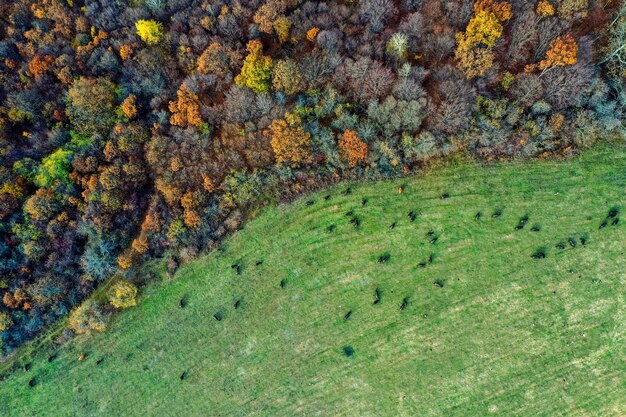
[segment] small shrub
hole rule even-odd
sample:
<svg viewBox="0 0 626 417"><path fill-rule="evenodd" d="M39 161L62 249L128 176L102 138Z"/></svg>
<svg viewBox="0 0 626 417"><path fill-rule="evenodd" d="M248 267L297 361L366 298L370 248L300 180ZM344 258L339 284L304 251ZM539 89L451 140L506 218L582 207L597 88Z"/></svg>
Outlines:
<svg viewBox="0 0 626 417"><path fill-rule="evenodd" d="M99 304L93 300L88 300L73 310L69 317L68 326L77 333L82 334L89 334L95 331L101 332L106 329L108 319L108 315L104 312L102 310Z"/></svg>
<svg viewBox="0 0 626 417"><path fill-rule="evenodd" d="M119 308L121 309L131 307L136 305L137 287L129 281L122 280L115 283L111 288L109 292L109 301L115 308Z"/></svg>

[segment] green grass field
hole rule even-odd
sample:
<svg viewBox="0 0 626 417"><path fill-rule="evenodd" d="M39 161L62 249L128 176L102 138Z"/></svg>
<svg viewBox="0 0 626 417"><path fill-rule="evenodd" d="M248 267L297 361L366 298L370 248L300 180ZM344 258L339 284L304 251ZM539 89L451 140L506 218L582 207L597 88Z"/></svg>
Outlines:
<svg viewBox="0 0 626 417"><path fill-rule="evenodd" d="M57 351L57 359L48 363L49 351L36 355L28 372L20 368L0 384L0 414L8 416L400 416L624 416L626 412L626 221L598 229L613 206L626 215L626 151L613 149L591 151L569 161L497 164L488 167L463 162L409 179L352 184L350 195L345 184L303 198L290 205L266 208L224 244L224 251L216 251L180 269L173 280L164 277L143 289L138 306L116 316L105 334L75 339ZM350 221L349 210L362 222L357 229ZM524 214L529 218L523 229L514 230ZM530 257L544 247L545 259ZM81 351L88 355L84 362L76 360ZM241 264L241 275L230 266ZM377 262L388 253L388 262ZM178 306L183 297L187 307Z"/></svg>

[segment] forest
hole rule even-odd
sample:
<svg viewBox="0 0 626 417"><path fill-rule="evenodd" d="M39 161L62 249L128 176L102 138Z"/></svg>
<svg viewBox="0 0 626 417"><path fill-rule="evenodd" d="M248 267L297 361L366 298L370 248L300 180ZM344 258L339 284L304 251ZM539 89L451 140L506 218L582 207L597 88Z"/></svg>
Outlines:
<svg viewBox="0 0 626 417"><path fill-rule="evenodd" d="M1 354L6 355L69 313L69 326L62 337L102 330L111 311L133 305L138 290L132 280L146 260L165 256L170 271L207 249L216 248L227 234L242 227L248 208L263 201L284 200L342 179L394 177L414 172L434 161L461 152L485 162L507 159L567 157L603 138L624 132L626 113L626 5L617 0L348 0L326 1L270 0L0 0L0 305ZM88 298L100 285L114 279L107 304Z"/></svg>

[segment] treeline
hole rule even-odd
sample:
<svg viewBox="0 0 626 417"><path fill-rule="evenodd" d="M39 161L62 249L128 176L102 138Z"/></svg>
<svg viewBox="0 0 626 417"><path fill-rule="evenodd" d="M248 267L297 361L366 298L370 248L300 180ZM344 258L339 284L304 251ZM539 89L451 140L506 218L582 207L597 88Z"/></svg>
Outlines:
<svg viewBox="0 0 626 417"><path fill-rule="evenodd" d="M603 132L624 130L626 59L626 7L616 0L417 0L271 1L172 0L18 0L0 2L0 291L0 333L5 354L42 331L46 325L77 307L104 279L128 275L144 258L175 252L168 265L194 257L202 248L213 246L229 231L239 227L245 207L269 192L291 195L346 176L381 177L411 171L426 161L464 150L484 160L566 154L589 144ZM109 307L86 304L73 315L74 331L101 330L107 308L133 305L136 289L120 283Z"/></svg>

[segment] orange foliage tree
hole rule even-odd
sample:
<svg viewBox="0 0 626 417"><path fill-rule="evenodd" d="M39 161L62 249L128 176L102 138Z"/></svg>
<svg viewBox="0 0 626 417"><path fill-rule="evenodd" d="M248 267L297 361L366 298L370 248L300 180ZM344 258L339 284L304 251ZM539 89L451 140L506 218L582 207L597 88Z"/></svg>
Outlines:
<svg viewBox="0 0 626 417"><path fill-rule="evenodd" d="M185 127L189 125L198 127L203 123L200 114L200 106L201 104L198 95L190 91L185 83L183 83L177 93L177 101L169 101L169 109L172 114L170 118L170 123L175 126Z"/></svg>
<svg viewBox="0 0 626 417"><path fill-rule="evenodd" d="M306 32L306 36L307 40L311 41L311 42L315 40L320 30L318 27L313 27Z"/></svg>
<svg viewBox="0 0 626 417"><path fill-rule="evenodd" d="M260 31L269 34L271 34L274 28L274 22L285 13L287 5L287 0L270 0L263 3L263 5L258 9L253 18L253 21L259 25Z"/></svg>
<svg viewBox="0 0 626 417"><path fill-rule="evenodd" d="M508 21L512 16L512 5L506 1L500 2L496 2L493 0L477 0L474 5L474 10L477 15L481 11L485 11L489 13L493 13L500 22Z"/></svg>
<svg viewBox="0 0 626 417"><path fill-rule="evenodd" d="M44 74L53 63L54 61L54 57L50 55L39 56L39 55L33 58L30 62L28 66L30 74L37 78L41 75Z"/></svg>
<svg viewBox="0 0 626 417"><path fill-rule="evenodd" d="M3 303L9 308L13 309L17 309L23 307L28 302L28 298L26 292L18 287L13 294L6 292L3 297Z"/></svg>
<svg viewBox="0 0 626 417"><path fill-rule="evenodd" d="M137 260L139 256L137 255L139 255L136 251L132 250L127 250L127 251L118 256L117 261L118 266L122 269L125 270L129 269Z"/></svg>
<svg viewBox="0 0 626 417"><path fill-rule="evenodd" d="M120 46L119 53L122 60L125 61L131 56L133 49L131 45L127 44L124 44Z"/></svg>
<svg viewBox="0 0 626 417"><path fill-rule="evenodd" d="M149 249L150 248L148 240L146 235L142 234L139 235L139 236L132 241L131 245L132 249L141 254L142 254L146 253Z"/></svg>
<svg viewBox="0 0 626 417"><path fill-rule="evenodd" d="M347 160L350 166L353 167L365 161L368 155L369 149L367 144L358 138L357 133L353 130L346 130L343 134L339 142L339 146L343 158Z"/></svg>
<svg viewBox="0 0 626 417"><path fill-rule="evenodd" d="M185 209L183 213L183 221L186 226L193 229L197 228L201 223L201 218L199 214L196 210L190 209Z"/></svg>
<svg viewBox="0 0 626 417"><path fill-rule="evenodd" d="M269 128L269 134L271 134L271 145L276 157L277 164L290 162L292 166L297 166L308 159L310 154L310 134L304 131L301 125L300 117L286 112L284 119L273 120Z"/></svg>
<svg viewBox="0 0 626 417"><path fill-rule="evenodd" d="M539 62L539 67L542 71L542 75L547 71L558 66L566 66L575 64L577 60L578 45L572 36L568 34L568 35L559 36L550 43L550 47L546 54L546 58Z"/></svg>
<svg viewBox="0 0 626 417"><path fill-rule="evenodd" d="M162 222L157 212L151 209L147 213L141 226L141 232L159 232L161 229Z"/></svg>
<svg viewBox="0 0 626 417"><path fill-rule="evenodd" d="M197 63L198 71L203 74L213 73L221 77L225 75L228 69L228 58L226 51L222 45L216 42L213 42L207 47L198 59Z"/></svg>
<svg viewBox="0 0 626 417"><path fill-rule="evenodd" d="M201 221L201 217L197 210L201 204L203 199L202 194L198 191L193 192L189 191L181 196L180 203L184 210L183 215L183 223L188 227L192 228L196 228L200 225Z"/></svg>
<svg viewBox="0 0 626 417"><path fill-rule="evenodd" d="M131 94L123 101L121 105L121 109L123 113L129 120L135 117L137 113L136 103L136 99L135 95Z"/></svg>

